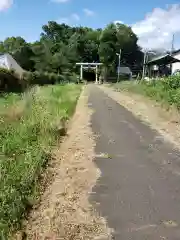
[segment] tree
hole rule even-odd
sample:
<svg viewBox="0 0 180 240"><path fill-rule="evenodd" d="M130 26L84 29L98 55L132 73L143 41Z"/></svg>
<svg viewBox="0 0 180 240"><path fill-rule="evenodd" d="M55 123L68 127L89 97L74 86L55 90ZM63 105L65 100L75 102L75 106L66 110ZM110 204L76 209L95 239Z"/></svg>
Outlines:
<svg viewBox="0 0 180 240"><path fill-rule="evenodd" d="M7 52L13 54L15 50L16 51L18 50L22 47L26 46L27 44L25 40L21 37L9 37L8 39L7 37L3 43L4 48L5 52Z"/></svg>
<svg viewBox="0 0 180 240"><path fill-rule="evenodd" d="M50 71L51 73L51 66L52 56L51 49L53 46L52 41L43 39L45 40L40 39L42 40L38 42L38 41L33 44L32 45L32 50L34 54L33 60L35 64L35 69L41 71Z"/></svg>
<svg viewBox="0 0 180 240"><path fill-rule="evenodd" d="M107 26L102 32L100 39L99 53L101 61L104 65L105 68L104 71L106 75L111 71L115 71L115 67L117 67L117 58L116 53L117 53L121 50L121 64L131 67L133 69L136 65L136 67L141 64L142 60L142 54L137 44L138 39L137 37L133 32L131 28L123 24L114 24L112 23L108 25Z"/></svg>
<svg viewBox="0 0 180 240"><path fill-rule="evenodd" d="M70 71L74 68L76 61L89 62L95 62L99 61L98 49L99 43L99 38L101 30L94 30L90 28L84 27L75 27L71 28L71 27L64 24L58 24L55 22L48 22L48 24L43 26L43 32L41 35L40 44L43 44L45 42L51 42L51 47L49 49L48 58L53 58L53 62L52 71L56 71L60 72L60 67L62 70L62 64L64 69L69 69ZM44 57L44 59L47 59L47 54L45 54L47 52L44 48L44 51L41 51L39 57L37 52L36 54L37 58L36 59ZM50 61L44 61L45 64L43 68L44 70L45 65L52 65ZM38 67L43 64L36 64L37 68ZM41 49L45 47L41 47Z"/></svg>
<svg viewBox="0 0 180 240"><path fill-rule="evenodd" d="M58 24L58 23L53 21L49 21L47 25L43 25L42 30L43 28L43 33L41 33L41 37L47 39L51 40L54 43L60 42L61 41L67 44L69 39L73 33L74 29L69 26L65 24Z"/></svg>
<svg viewBox="0 0 180 240"><path fill-rule="evenodd" d="M34 71L34 65L35 65L33 60L34 54L32 50L31 46L27 45L25 46L24 46L19 49L14 51L13 54L14 59L15 59L24 70L30 71Z"/></svg>
<svg viewBox="0 0 180 240"><path fill-rule="evenodd" d="M123 24L116 24L112 23L108 25L103 29L94 29L86 27L72 27L65 24L59 24L53 21L49 21L47 24L42 26L42 32L40 35L40 40L31 44L26 42L22 37L13 37L7 38L4 42L0 42L0 52L7 52L13 55L16 60L25 70L32 71L36 70L41 71L45 71L62 74L64 72L72 72L76 71L75 64L77 62L102 62L104 66L104 73L106 77L109 72L116 73L117 61L116 51L122 50L121 63L134 69L134 68L138 69L141 65L143 56L137 44L137 37L133 32L131 28Z"/></svg>
<svg viewBox="0 0 180 240"><path fill-rule="evenodd" d="M99 56L98 52L100 41L100 39L101 31L93 30L91 29L86 33L85 38L85 42L84 55L86 59L84 60L87 62L99 62Z"/></svg>
<svg viewBox="0 0 180 240"><path fill-rule="evenodd" d="M117 36L117 32L116 25L114 24L109 24L102 32L100 37L99 54L101 62L104 64L103 75L104 75L104 79L107 80L107 76L111 69L114 67L116 59L116 52Z"/></svg>

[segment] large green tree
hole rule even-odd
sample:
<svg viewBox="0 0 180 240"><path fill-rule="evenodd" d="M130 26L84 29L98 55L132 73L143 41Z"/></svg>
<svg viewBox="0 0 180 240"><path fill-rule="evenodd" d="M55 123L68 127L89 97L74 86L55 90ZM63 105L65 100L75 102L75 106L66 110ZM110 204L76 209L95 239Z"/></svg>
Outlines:
<svg viewBox="0 0 180 240"><path fill-rule="evenodd" d="M134 69L134 68L138 69L141 65L142 59L142 54L137 44L137 37L133 32L131 28L123 24L116 24L112 23L108 25L103 29L95 29L79 26L81 27L72 27L65 24L59 24L53 21L49 21L47 24L42 26L42 32L39 41L29 44L21 37L10 37L1 42L0 43L0 52L7 52L11 54L24 69L31 71L35 70L52 72L60 74L67 71L71 72L76 71L75 64L77 62L97 62L101 61L104 65L104 72L106 76L110 72L116 72L117 62L117 58L116 54L121 49L122 56L121 57L121 63Z"/></svg>
<svg viewBox="0 0 180 240"><path fill-rule="evenodd" d="M22 47L26 46L27 44L25 40L21 37L9 37L5 39L3 43L4 51L8 52L12 54L14 53L14 51L18 50Z"/></svg>
<svg viewBox="0 0 180 240"><path fill-rule="evenodd" d="M99 54L101 62L104 64L104 70L105 76L110 72L115 72L116 66L117 68L117 62L118 64L116 53L119 53L121 49L121 64L133 68L142 62L142 55L140 50L137 44L137 37L133 32L131 28L123 24L117 24L111 23L103 30L100 37Z"/></svg>

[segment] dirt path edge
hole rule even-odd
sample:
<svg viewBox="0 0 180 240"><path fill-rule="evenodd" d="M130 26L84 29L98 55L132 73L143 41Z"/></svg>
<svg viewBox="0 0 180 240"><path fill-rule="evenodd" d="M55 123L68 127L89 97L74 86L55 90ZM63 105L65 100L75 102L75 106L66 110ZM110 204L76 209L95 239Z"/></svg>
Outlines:
<svg viewBox="0 0 180 240"><path fill-rule="evenodd" d="M93 186L94 186L101 173L100 172L93 161L95 156L94 150L95 142L93 134L90 126L90 122L92 111L88 107L88 86L85 86L77 104L76 110L69 127L68 134L65 140L54 153L54 158L50 164L54 175L54 181L48 187L42 196L39 206L31 212L28 220L25 225L25 230L26 239L41 240L49 239L53 240L57 239L70 240L74 240L78 239L89 240L93 239L104 240L111 239L110 232L107 226L105 219L99 216L99 215L89 203L88 198ZM15 239L23 239L18 237Z"/></svg>

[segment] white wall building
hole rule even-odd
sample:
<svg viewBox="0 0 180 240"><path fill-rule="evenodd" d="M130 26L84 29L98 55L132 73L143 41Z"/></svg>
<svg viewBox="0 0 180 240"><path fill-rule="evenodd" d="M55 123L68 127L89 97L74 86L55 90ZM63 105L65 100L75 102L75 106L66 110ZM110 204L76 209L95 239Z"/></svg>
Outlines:
<svg viewBox="0 0 180 240"><path fill-rule="evenodd" d="M10 54L7 53L5 54L0 55L0 66L1 68L5 68L9 70L12 69L14 69L15 72L21 76L23 76L21 75L25 72L24 71L21 67L13 58Z"/></svg>
<svg viewBox="0 0 180 240"><path fill-rule="evenodd" d="M180 70L180 62L175 62L177 63L173 63L172 66L172 75L176 70ZM180 60L180 49L178 50L173 53L173 57L179 60Z"/></svg>

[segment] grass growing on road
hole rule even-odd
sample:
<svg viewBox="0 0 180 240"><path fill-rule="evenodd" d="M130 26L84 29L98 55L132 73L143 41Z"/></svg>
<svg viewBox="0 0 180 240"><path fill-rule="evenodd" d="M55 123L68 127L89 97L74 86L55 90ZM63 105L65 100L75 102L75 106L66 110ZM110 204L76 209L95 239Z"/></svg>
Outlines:
<svg viewBox="0 0 180 240"><path fill-rule="evenodd" d="M31 207L33 201L33 197L36 197L35 192L33 193L34 186L38 185L38 178L41 174L42 170L51 154L52 146L55 146L60 137L60 126L72 115L75 108L76 102L81 90L80 85L66 84L68 85L51 86L34 89L30 92L23 95L21 101L19 96L6 96L6 100L0 98L0 109L4 109L0 112L0 146L1 150L0 169L0 239L6 239L10 229L19 227L20 220L26 212L27 207ZM6 107L1 107L5 103Z"/></svg>
<svg viewBox="0 0 180 240"><path fill-rule="evenodd" d="M137 82L129 81L123 82L116 84L113 85L114 88L119 91L127 91L132 92L146 96L147 96L159 102L164 106L169 107L173 105L174 106L179 110L180 110L180 77L176 76L178 77L170 77L162 79L147 82L145 81Z"/></svg>

